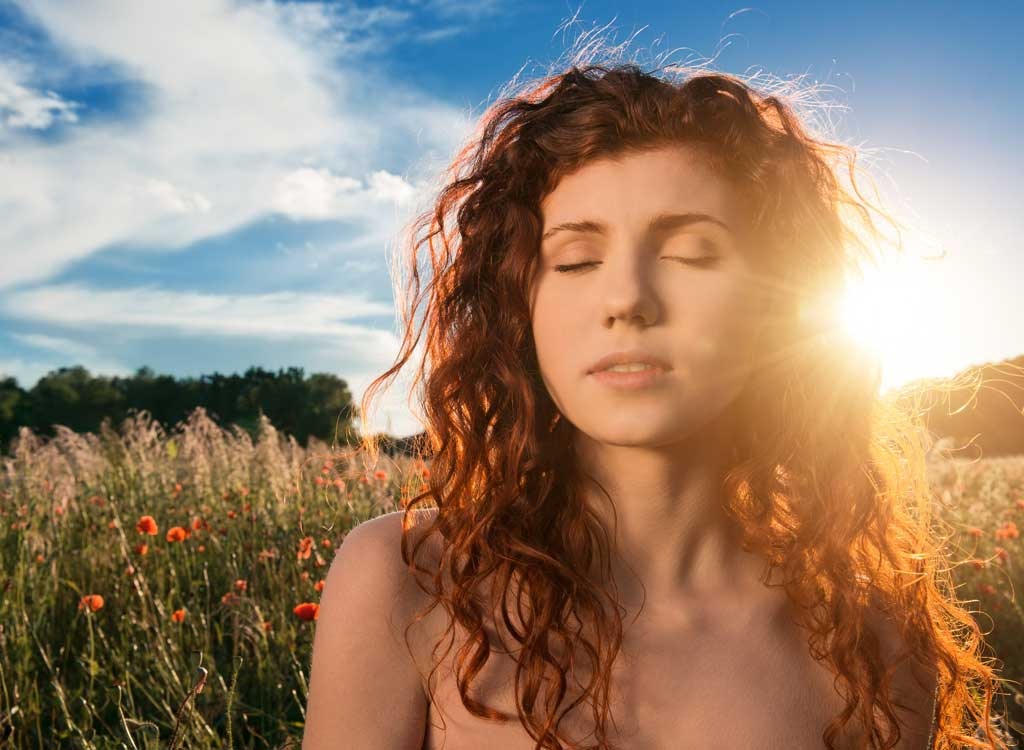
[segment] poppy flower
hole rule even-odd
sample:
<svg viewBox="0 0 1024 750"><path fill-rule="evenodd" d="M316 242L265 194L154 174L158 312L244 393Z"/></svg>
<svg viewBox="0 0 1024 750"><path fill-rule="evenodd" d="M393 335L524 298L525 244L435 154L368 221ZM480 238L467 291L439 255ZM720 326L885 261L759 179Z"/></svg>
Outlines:
<svg viewBox="0 0 1024 750"><path fill-rule="evenodd" d="M158 532L158 526L153 517L149 515L143 515L137 523L136 526L138 532L152 535L156 535Z"/></svg>
<svg viewBox="0 0 1024 750"><path fill-rule="evenodd" d="M321 543L324 548L330 548L332 547L332 543L330 539L328 538L324 538Z"/></svg>
<svg viewBox="0 0 1024 750"><path fill-rule="evenodd" d="M184 621L186 614L185 610L183 608L175 610L172 614L171 619L175 622L180 623Z"/></svg>
<svg viewBox="0 0 1024 750"><path fill-rule="evenodd" d="M1015 522L1011 521L1005 521L995 532L995 539L1014 539L1019 538L1020 534L1019 530Z"/></svg>
<svg viewBox="0 0 1024 750"><path fill-rule="evenodd" d="M972 527L968 530L970 535L975 538L979 538L984 535L984 531L977 527Z"/></svg>
<svg viewBox="0 0 1024 750"><path fill-rule="evenodd" d="M269 632L272 628L272 622L270 621L264 621L262 624L264 631Z"/></svg>
<svg viewBox="0 0 1024 750"><path fill-rule="evenodd" d="M321 579L314 586L315 590L318 592L322 592L322 590L325 584L325 580Z"/></svg>
<svg viewBox="0 0 1024 750"><path fill-rule="evenodd" d="M300 540L297 555L297 560L307 559L311 556L312 548L314 541L313 537L307 536Z"/></svg>
<svg viewBox="0 0 1024 750"><path fill-rule="evenodd" d="M232 510L227 510L227 517L230 519L234 519L237 515L236 511Z"/></svg>
<svg viewBox="0 0 1024 750"><path fill-rule="evenodd" d="M239 597L233 592L228 592L221 597L221 603L228 606L238 603Z"/></svg>
<svg viewBox="0 0 1024 750"><path fill-rule="evenodd" d="M384 470L376 470L374 473L374 478L380 481L387 480L388 476Z"/></svg>
<svg viewBox="0 0 1024 750"><path fill-rule="evenodd" d="M986 583L982 583L979 588L982 593L987 595L991 595L996 593L995 587L990 584Z"/></svg>
<svg viewBox="0 0 1024 750"><path fill-rule="evenodd" d="M102 596L97 594L91 594L82 597L78 605L78 609L81 610L87 607L93 612L97 611L104 606L104 600Z"/></svg>
<svg viewBox="0 0 1024 750"><path fill-rule="evenodd" d="M180 542L185 540L189 536L189 532L184 527L176 526L168 530L166 537L167 542Z"/></svg>
<svg viewBox="0 0 1024 750"><path fill-rule="evenodd" d="M148 545L144 543L140 543L133 548L137 555L143 556L148 553Z"/></svg>
<svg viewBox="0 0 1024 750"><path fill-rule="evenodd" d="M317 603L305 602L296 606L293 610L294 614L304 621L310 621L317 620L319 615L319 606Z"/></svg>
<svg viewBox="0 0 1024 750"><path fill-rule="evenodd" d="M246 591L247 587L247 581L244 579L239 579L234 582L234 586L237 590L242 591Z"/></svg>
<svg viewBox="0 0 1024 750"><path fill-rule="evenodd" d="M200 544L197 548L198 552L205 552L206 548L205 549L205 545Z"/></svg>
<svg viewBox="0 0 1024 750"><path fill-rule="evenodd" d="M1006 562L1010 556L1007 551L1004 547L996 546L995 551L997 556L1001 561Z"/></svg>

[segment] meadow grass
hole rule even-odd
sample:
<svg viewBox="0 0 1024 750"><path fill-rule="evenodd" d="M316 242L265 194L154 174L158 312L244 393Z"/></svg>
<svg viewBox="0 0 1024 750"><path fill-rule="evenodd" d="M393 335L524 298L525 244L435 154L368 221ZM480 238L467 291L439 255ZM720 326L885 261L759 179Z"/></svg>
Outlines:
<svg viewBox="0 0 1024 750"><path fill-rule="evenodd" d="M43 440L24 428L0 474L0 549L3 565L0 604L0 746L7 748L298 748L301 742L317 604L326 568L347 531L364 520L401 508L400 489L410 479L423 488L429 480L429 466L409 458L381 456L382 465L366 466L356 454L313 440L305 449L261 419L255 443L242 428L222 429L199 408L168 434L144 412L98 434L78 434L58 426L55 438ZM1008 679L1024 679L1024 613L1013 593L1020 578L1022 545L1016 523L1024 523L1024 456L971 462L938 460L929 465L939 510L957 530L953 554L959 599L971 602ZM1024 717L1024 695L1012 687L1011 717Z"/></svg>

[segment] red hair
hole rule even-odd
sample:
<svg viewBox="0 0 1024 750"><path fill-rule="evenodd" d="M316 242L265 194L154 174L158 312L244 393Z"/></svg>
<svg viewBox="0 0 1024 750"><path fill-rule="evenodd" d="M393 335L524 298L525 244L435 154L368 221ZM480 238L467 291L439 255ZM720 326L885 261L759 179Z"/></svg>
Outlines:
<svg viewBox="0 0 1024 750"><path fill-rule="evenodd" d="M397 362L370 385L362 401L362 415L382 382L404 367L425 330L424 358L412 385L422 387L430 486L416 496L403 487L403 561L433 581L429 611L441 604L472 637L458 653L457 679L462 702L473 715L503 722L514 718L472 699L468 687L491 654L480 603L471 593L493 579L491 611L499 609L520 645L516 681L518 719L541 748L567 748L554 713L565 697L572 650L582 648L599 662L583 696L592 699L598 749L610 748L605 732L611 667L621 643L622 621L602 606L609 593L583 574L597 558L608 581L608 531L585 504L573 452L572 425L560 416L541 380L532 338L527 293L538 262L542 217L539 205L565 175L596 158L679 144L692 146L741 192L757 237L755 260L774 290L769 326L751 380L731 408L734 449L723 480L728 512L742 528L750 550L761 554L804 614L812 653L836 674L848 704L822 734L830 749L855 714L870 748L894 747L899 734L880 646L869 625L869 610L875 605L897 624L906 648L899 655L937 676L936 746L1006 747L992 729L990 709L998 678L981 654L984 640L970 613L958 603L932 519L932 491L924 474L929 438L912 409L879 395L880 365L842 334L833 304L882 236L870 213L900 224L864 198L856 182L856 149L815 135L798 113L799 98L780 90L770 96L735 76L677 67L665 70L691 74L676 82L628 65L579 64L503 98L485 111L470 142L455 157L433 209L417 217L407 257L410 277L402 309L405 333ZM414 508L432 501L438 511L426 530L441 533L441 564L435 571L414 563L427 534L409 551ZM525 614L525 633L511 626L506 595L513 581L521 583L515 611ZM433 277L421 291L418 251L428 247ZM596 643L580 639L571 617L594 624ZM378 439L364 436L361 449L376 457ZM425 301L424 319L413 332L415 313ZM850 177L849 189L840 180L843 163ZM981 726L988 744L971 736Z"/></svg>

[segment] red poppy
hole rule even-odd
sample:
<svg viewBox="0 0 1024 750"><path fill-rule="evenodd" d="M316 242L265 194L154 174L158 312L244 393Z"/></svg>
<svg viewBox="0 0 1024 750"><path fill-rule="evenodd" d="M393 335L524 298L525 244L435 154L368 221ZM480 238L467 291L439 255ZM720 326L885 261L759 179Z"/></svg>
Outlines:
<svg viewBox="0 0 1024 750"><path fill-rule="evenodd" d="M294 614L304 621L308 621L317 620L319 615L319 606L317 603L305 602L296 606L293 610Z"/></svg>
<svg viewBox="0 0 1024 750"><path fill-rule="evenodd" d="M272 629L272 622L270 621L264 621L262 624L263 629L268 632Z"/></svg>
<svg viewBox="0 0 1024 750"><path fill-rule="evenodd" d="M189 532L184 527L176 526L168 530L166 537L167 542L180 542L185 540L189 536Z"/></svg>
<svg viewBox="0 0 1024 750"><path fill-rule="evenodd" d="M984 535L984 531L977 527L971 527L969 530L969 534L975 538L979 538Z"/></svg>
<svg viewBox="0 0 1024 750"><path fill-rule="evenodd" d="M138 555L143 556L148 553L148 545L144 543L141 543L135 546L134 550Z"/></svg>
<svg viewBox="0 0 1024 750"><path fill-rule="evenodd" d="M102 596L97 594L91 594L82 597L78 605L78 609L81 610L87 607L93 612L97 611L104 606L104 600Z"/></svg>
<svg viewBox="0 0 1024 750"><path fill-rule="evenodd" d="M322 592L322 590L325 584L325 580L321 579L314 586L315 590L318 592Z"/></svg>
<svg viewBox="0 0 1024 750"><path fill-rule="evenodd" d="M227 605L231 605L235 604L239 601L239 597L233 592L228 592L222 596L221 600L222 604Z"/></svg>
<svg viewBox="0 0 1024 750"><path fill-rule="evenodd" d="M136 526L138 532L152 535L156 535L158 532L158 526L153 517L149 515L143 515L137 523Z"/></svg>
<svg viewBox="0 0 1024 750"><path fill-rule="evenodd" d="M374 473L374 478L381 481L387 480L388 476L384 470L376 470Z"/></svg>
<svg viewBox="0 0 1024 750"><path fill-rule="evenodd" d="M311 556L312 548L314 541L313 537L307 536L300 540L297 555L297 560L307 559Z"/></svg>
<svg viewBox="0 0 1024 750"><path fill-rule="evenodd" d="M184 608L175 610L172 614L171 619L175 622L180 623L184 621L186 614Z"/></svg>
<svg viewBox="0 0 1024 750"><path fill-rule="evenodd" d="M247 587L247 581L244 579L237 579L234 583L235 588L240 591L246 591Z"/></svg>
<svg viewBox="0 0 1024 750"><path fill-rule="evenodd" d="M227 517L230 519L234 519L237 515L236 511L232 510L228 510L227 513Z"/></svg>

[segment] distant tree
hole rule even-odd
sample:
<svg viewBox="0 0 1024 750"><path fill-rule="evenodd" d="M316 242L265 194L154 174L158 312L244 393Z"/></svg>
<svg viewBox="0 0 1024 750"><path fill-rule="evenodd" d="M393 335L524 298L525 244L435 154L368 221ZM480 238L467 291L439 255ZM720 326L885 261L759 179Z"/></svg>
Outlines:
<svg viewBox="0 0 1024 750"><path fill-rule="evenodd" d="M95 430L102 418L108 416L116 422L122 421L126 413L126 406L123 395L113 384L109 377L94 377L82 366L60 368L45 375L29 391L29 415L35 432L52 437L55 433L53 426L59 424L78 432Z"/></svg>
<svg viewBox="0 0 1024 750"><path fill-rule="evenodd" d="M0 379L0 448L5 452L10 440L17 434L18 425L28 423L28 393L19 386L16 378L8 376Z"/></svg>

